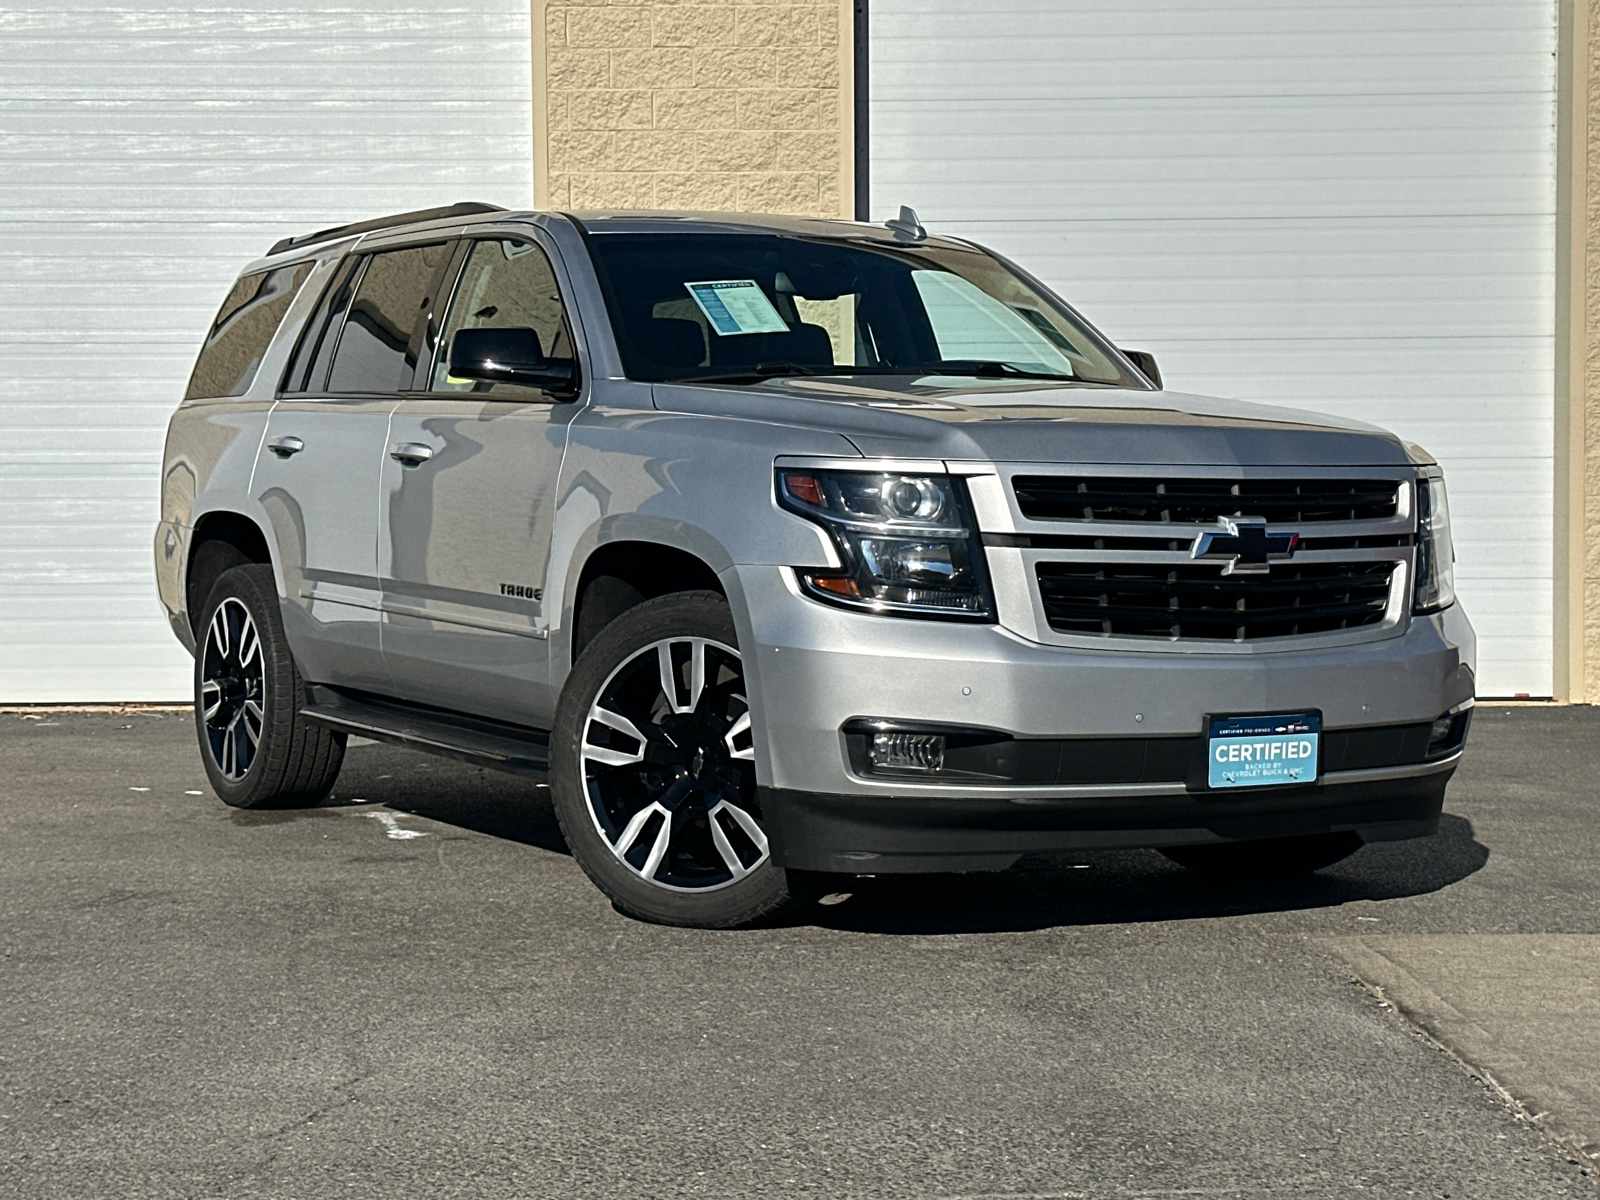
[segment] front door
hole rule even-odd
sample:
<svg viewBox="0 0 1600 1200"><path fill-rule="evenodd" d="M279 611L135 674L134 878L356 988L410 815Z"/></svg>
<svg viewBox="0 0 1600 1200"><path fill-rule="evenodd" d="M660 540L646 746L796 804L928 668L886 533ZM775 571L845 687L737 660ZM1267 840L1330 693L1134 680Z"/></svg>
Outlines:
<svg viewBox="0 0 1600 1200"><path fill-rule="evenodd" d="M558 474L575 403L520 385L455 380L448 375L449 347L461 328L532 328L547 358L574 358L572 334L554 271L545 250L530 239L494 237L471 242L443 324L426 393L405 397L391 416L380 494L378 569L383 594L385 659L399 694L410 700L545 728L553 715L548 653L549 602L544 589Z"/></svg>

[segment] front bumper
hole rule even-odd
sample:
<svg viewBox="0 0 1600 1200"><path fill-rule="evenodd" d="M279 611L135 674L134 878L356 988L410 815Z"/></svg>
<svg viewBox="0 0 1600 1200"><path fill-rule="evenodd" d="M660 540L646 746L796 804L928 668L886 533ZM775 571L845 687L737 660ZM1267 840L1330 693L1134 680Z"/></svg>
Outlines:
<svg viewBox="0 0 1600 1200"><path fill-rule="evenodd" d="M1367 840L1426 835L1433 830L1459 751L1445 758L1376 770L1327 770L1317 784L1222 797L1180 782L1091 785L996 783L933 784L871 777L851 769L843 727L858 718L999 730L1021 739L1199 737L1207 714L1321 710L1326 733L1426 723L1474 698L1475 637L1459 605L1411 621L1396 635L1354 645L1242 655L1061 648L1030 642L999 626L898 619L846 612L803 597L782 567L736 567L724 576L736 617L759 738L756 753L763 808L779 863L796 868L837 871L964 870L1003 867L1023 852L1103 846L1152 846L1354 829Z"/></svg>
<svg viewBox="0 0 1600 1200"><path fill-rule="evenodd" d="M1001 870L1031 852L1186 845L1352 831L1368 842L1428 836L1437 830L1447 782L1460 754L1424 768L1335 774L1315 785L1227 795L1106 789L1070 797L1018 800L963 796L825 795L770 788L760 789L761 809L779 866L804 870L844 873Z"/></svg>

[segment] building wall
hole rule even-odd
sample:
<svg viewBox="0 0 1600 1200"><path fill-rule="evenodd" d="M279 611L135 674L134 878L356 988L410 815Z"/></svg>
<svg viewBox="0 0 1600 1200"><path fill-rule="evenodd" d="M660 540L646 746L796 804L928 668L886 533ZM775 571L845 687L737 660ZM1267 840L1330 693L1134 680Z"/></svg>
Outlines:
<svg viewBox="0 0 1600 1200"><path fill-rule="evenodd" d="M849 216L853 207L851 38L853 7L849 0L762 2L758 0L538 0L533 4L535 193L538 204L556 207L748 209ZM1551 611L1550 583L1554 583L1553 678L1543 685L1561 699L1600 700L1600 539L1589 532L1600 527L1600 253L1587 254L1590 244L1600 247L1600 85L1600 11L1594 0L1551 0L1550 17L1561 14L1563 51L1580 67L1562 77L1570 105L1560 124L1572 167L1571 236L1558 235L1558 273L1568 270L1570 303L1558 299L1557 361L1554 523L1521 520L1496 571L1546 536L1555 540L1553 578L1527 582L1525 632ZM1533 482L1521 471L1507 486L1524 489Z"/></svg>
<svg viewBox="0 0 1600 1200"><path fill-rule="evenodd" d="M577 3L570 0L535 0L534 9L536 203L555 208L715 209L848 216L852 206L849 56L852 11L846 2Z"/></svg>
<svg viewBox="0 0 1600 1200"><path fill-rule="evenodd" d="M387 213L472 199L520 207L531 203L530 32L526 0L486 0L433 10L403 0L248 0L209 6L153 0L7 0L0 7L0 432L0 702L176 701L190 695L192 666L161 616L152 573L164 434L211 321L241 268L282 237Z"/></svg>
<svg viewBox="0 0 1600 1200"><path fill-rule="evenodd" d="M1577 144L1578 189L1583 210L1579 219L1588 236L1573 238L1571 271L1580 283L1584 301L1577 331L1582 341L1582 380L1570 433L1578 461L1573 466L1570 504L1582 514L1567 531L1570 555L1581 578L1581 622L1572 620L1573 635L1581 640L1581 654L1574 654L1569 698L1574 701L1600 703L1600 401L1600 5L1587 0L1574 0L1575 45L1569 51L1578 59L1578 75L1574 82L1576 108L1569 134Z"/></svg>
<svg viewBox="0 0 1600 1200"><path fill-rule="evenodd" d="M915 207L929 228L995 246L1056 288L1117 343L1154 352L1172 389L1286 406L1379 424L1433 452L1449 476L1462 602L1478 630L1479 683L1485 695L1552 695L1555 357L1555 0L1393 0L1380 7L1270 0L1120 0L1116 5L1004 0L870 0L870 214L881 221L901 202Z"/></svg>

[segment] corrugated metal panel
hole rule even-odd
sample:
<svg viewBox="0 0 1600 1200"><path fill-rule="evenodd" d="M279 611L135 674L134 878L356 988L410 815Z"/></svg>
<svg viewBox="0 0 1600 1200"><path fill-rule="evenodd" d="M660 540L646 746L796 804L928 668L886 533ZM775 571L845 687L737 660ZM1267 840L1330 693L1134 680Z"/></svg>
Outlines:
<svg viewBox="0 0 1600 1200"><path fill-rule="evenodd" d="M933 228L988 243L1037 270L1121 344L1154 351L1174 389L1282 403L1378 422L1428 447L1447 468L1457 535L1459 590L1480 633L1480 689L1487 694L1551 692L1552 613L1555 7L1551 0L1400 0L1380 5L1273 0L995 0L873 0L871 8L871 186L875 219L909 202Z"/></svg>
<svg viewBox="0 0 1600 1200"><path fill-rule="evenodd" d="M336 12L305 2L210 9L131 4L65 6L23 0L0 9L0 356L6 365L0 388L0 702L175 699L188 696L190 666L159 614L151 566L163 433L212 317L240 268L280 237L363 217L472 199L522 207L532 203L529 5L523 0L406 6L346 0Z"/></svg>

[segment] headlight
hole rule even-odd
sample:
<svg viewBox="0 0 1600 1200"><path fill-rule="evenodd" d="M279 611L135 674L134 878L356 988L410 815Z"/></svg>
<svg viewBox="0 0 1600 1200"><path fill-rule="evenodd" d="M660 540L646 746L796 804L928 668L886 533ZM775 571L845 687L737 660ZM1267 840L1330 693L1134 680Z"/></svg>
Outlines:
<svg viewBox="0 0 1600 1200"><path fill-rule="evenodd" d="M1454 602L1453 562L1454 557L1445 484L1442 474L1435 468L1425 470L1417 482L1418 513L1418 534L1414 612L1425 613L1440 610Z"/></svg>
<svg viewBox="0 0 1600 1200"><path fill-rule="evenodd" d="M992 620L993 608L983 568L981 548L960 481L948 476L790 468L777 470L777 495L781 506L823 526L832 535L844 565L840 571L797 569L802 588L813 597L860 610L911 615Z"/></svg>

